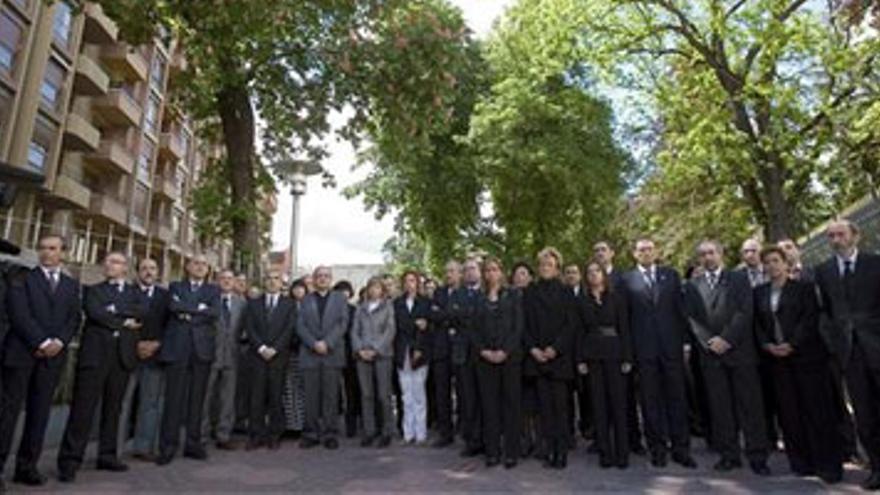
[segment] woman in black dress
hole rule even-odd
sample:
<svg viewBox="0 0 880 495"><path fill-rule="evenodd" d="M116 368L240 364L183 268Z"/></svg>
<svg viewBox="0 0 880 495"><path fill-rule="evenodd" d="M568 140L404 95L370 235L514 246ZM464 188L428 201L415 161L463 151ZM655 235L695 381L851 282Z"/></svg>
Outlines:
<svg viewBox="0 0 880 495"><path fill-rule="evenodd" d="M520 454L521 408L522 315L519 293L504 287L504 277L501 261L491 258L483 263L483 292L477 312L473 340L482 411L484 445L486 453L486 466L491 467L499 464L503 455L505 469L516 466ZM501 442L503 435L503 453Z"/></svg>
<svg viewBox="0 0 880 495"><path fill-rule="evenodd" d="M592 405L598 451L602 468L614 467L627 468L629 450L627 416L627 391L625 375L630 373L632 361L627 309L624 298L611 287L608 275L598 262L592 261L585 266L586 284L584 297L578 300L582 322L581 340L578 347L580 352L578 368L579 373L588 375L592 397Z"/></svg>
<svg viewBox="0 0 880 495"><path fill-rule="evenodd" d="M523 302L526 323L524 341L529 356L525 363L527 375L536 377L536 386L539 398L541 429L547 450L544 467L562 469L566 467L569 441L568 395L569 383L574 378L575 358L575 329L577 320L576 303L572 291L563 284L559 278L563 258L555 248L546 248L538 254L538 281L525 290Z"/></svg>

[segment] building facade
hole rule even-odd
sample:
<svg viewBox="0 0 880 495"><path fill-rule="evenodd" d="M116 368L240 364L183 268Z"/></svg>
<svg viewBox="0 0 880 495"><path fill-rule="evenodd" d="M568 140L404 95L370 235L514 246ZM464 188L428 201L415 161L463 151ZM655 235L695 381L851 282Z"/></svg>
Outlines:
<svg viewBox="0 0 880 495"><path fill-rule="evenodd" d="M0 0L0 160L44 175L43 189L19 195L13 208L0 212L0 229L4 238L21 246L26 256L33 256L38 237L49 232L61 234L69 241L68 266L87 283L98 277L96 264L111 249L126 252L134 260L149 256L159 261L165 281L181 275L187 257L198 251L206 252L216 266L228 264L232 245L225 241L203 246L195 231L195 219L186 199L217 148L201 143L187 114L169 98L169 78L187 66L181 49L165 35L144 46L130 46L120 39L118 28L96 3L78 5L67 0Z"/></svg>

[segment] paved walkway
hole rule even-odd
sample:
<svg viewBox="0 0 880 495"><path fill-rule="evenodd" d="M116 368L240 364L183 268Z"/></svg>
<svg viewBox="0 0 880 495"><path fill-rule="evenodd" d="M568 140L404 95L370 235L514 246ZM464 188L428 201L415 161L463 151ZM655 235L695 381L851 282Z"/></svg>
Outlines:
<svg viewBox="0 0 880 495"><path fill-rule="evenodd" d="M9 483L12 493L38 493L55 492L101 494L106 493L272 493L307 492L328 493L471 492L542 493L575 492L664 493L861 493L857 484L866 476L863 471L849 467L844 482L828 490L817 478L799 479L788 474L783 454L772 457L771 467L776 474L769 478L759 478L746 469L727 475L719 475L710 469L715 458L698 449L696 457L700 467L696 470L688 470L672 465L665 469L651 468L644 457L633 456L629 470L598 469L596 455L586 455L582 443L570 458L568 470L560 471L542 469L538 461L528 460L510 471L500 467L486 469L481 459L461 459L456 449L437 450L426 447L395 446L384 450L360 448L355 441L344 441L341 450L330 451L320 448L304 451L288 440L279 451L230 452L210 450L210 461L202 462L180 458L165 468L128 459L132 470L121 474L93 470L94 446L89 449L86 465L73 485L62 485L55 480L54 449L45 453L42 464L43 473L53 478L48 485L36 490Z"/></svg>

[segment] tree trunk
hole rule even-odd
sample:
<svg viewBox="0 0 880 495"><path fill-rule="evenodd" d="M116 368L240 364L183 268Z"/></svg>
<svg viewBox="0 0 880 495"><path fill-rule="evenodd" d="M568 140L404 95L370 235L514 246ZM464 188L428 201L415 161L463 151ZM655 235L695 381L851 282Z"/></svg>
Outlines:
<svg viewBox="0 0 880 495"><path fill-rule="evenodd" d="M247 87L243 84L228 84L217 92L217 109L222 123L223 137L228 163L227 172L230 180L231 192L234 262L238 269L243 270L253 277L258 273L260 254L260 242L256 196L255 150L254 146L255 126L254 112Z"/></svg>
<svg viewBox="0 0 880 495"><path fill-rule="evenodd" d="M792 209L785 191L785 171L784 166L778 163L764 165L759 170L759 178L763 187L765 206L765 210L767 214L764 229L765 236L769 242L776 242L782 239L795 236L791 215Z"/></svg>

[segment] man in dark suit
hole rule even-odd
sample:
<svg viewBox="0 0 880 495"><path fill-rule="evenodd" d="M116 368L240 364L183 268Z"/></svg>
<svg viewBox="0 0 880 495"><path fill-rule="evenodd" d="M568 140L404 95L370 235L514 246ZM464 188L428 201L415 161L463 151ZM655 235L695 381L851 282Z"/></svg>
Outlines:
<svg viewBox="0 0 880 495"><path fill-rule="evenodd" d="M636 381L637 373L635 369L630 373L624 375L627 389L627 430L631 453L643 456L646 452L642 440L642 428L640 422L638 408L638 389ZM593 245L593 257L606 272L611 283L611 287L624 297L626 297L624 273L614 265L615 252L608 241L599 241Z"/></svg>
<svg viewBox="0 0 880 495"><path fill-rule="evenodd" d="M282 407L282 394L287 365L295 334L296 313L296 305L294 301L280 293L282 286L282 275L278 270L267 272L263 296L248 301L243 321L251 342L251 365L249 437L248 450L266 446L274 451L280 447L280 438L284 430L284 419Z"/></svg>
<svg viewBox="0 0 880 495"><path fill-rule="evenodd" d="M157 262L150 258L143 258L138 265L137 286L147 301L147 311L142 321L137 349L137 356L141 363L137 374L138 406L133 444L134 458L148 462L155 462L156 458L164 383L164 372L158 360L158 355L168 318L169 294L167 289L158 285L159 270Z"/></svg>
<svg viewBox="0 0 880 495"><path fill-rule="evenodd" d="M477 361L473 348L472 334L474 330L474 319L482 299L481 288L481 268L479 259L469 258L463 265L464 285L456 296L456 302L453 311L458 322L458 332L453 351L453 361L456 365L456 373L457 389L461 403L460 411L462 436L466 446L460 454L465 457L472 457L483 453L482 415L476 367Z"/></svg>
<svg viewBox="0 0 880 495"><path fill-rule="evenodd" d="M146 310L146 300L136 287L126 282L128 258L120 252L110 252L104 259L103 266L105 281L88 287L85 291L84 309L86 320L77 357L72 403L58 457L59 482L73 482L83 459L98 403L102 404L97 466L99 470L122 472L129 468L118 459L117 438L121 407L129 375L137 364L136 349L141 322Z"/></svg>
<svg viewBox="0 0 880 495"><path fill-rule="evenodd" d="M2 411L0 415L0 474L11 448L13 434L22 405L26 403L24 429L17 454L14 481L33 486L43 485L46 480L37 467L49 418L52 399L63 365L67 347L81 324L80 284L60 270L66 249L64 241L60 236L52 235L40 239L38 247L39 265L11 282L7 300L11 325L10 331L3 344L3 382Z"/></svg>
<svg viewBox="0 0 880 495"><path fill-rule="evenodd" d="M701 360L710 406L713 442L721 457L714 469L726 472L741 466L740 429L745 437L746 454L753 472L760 475L768 475L770 471L767 465L768 448L760 379L758 375L756 342L753 327L753 296L748 277L744 273L724 269L722 263L723 249L717 241L708 240L699 243L698 254L704 274L689 282L685 290L685 303L691 329L697 344L694 352L701 352Z"/></svg>
<svg viewBox="0 0 880 495"><path fill-rule="evenodd" d="M569 417L571 421L571 426L570 438L573 445L577 441L574 430L576 426L583 439L591 438L593 427L592 408L589 380L588 376L575 373L575 379L571 381L572 393L569 397ZM577 263L568 262L563 268L563 281L571 290L578 302L584 298L581 270ZM584 336L581 331L576 333L579 339ZM575 409L577 403L577 416ZM595 448L592 444L591 449ZM577 421L573 420L577 417Z"/></svg>
<svg viewBox="0 0 880 495"><path fill-rule="evenodd" d="M202 437L205 443L214 433L217 448L224 450L235 450L238 446L231 440L235 421L235 406L239 361L239 350L242 333L242 322L246 301L234 293L235 277L233 270L221 270L216 279L221 292L221 316L217 319L215 341L215 356L211 366L203 414Z"/></svg>
<svg viewBox="0 0 880 495"><path fill-rule="evenodd" d="M159 361L165 365L166 379L165 399L160 438L160 454L156 464L165 465L171 462L178 448L181 424L186 426L186 439L183 456L198 460L207 460L207 454L201 441L202 413L211 363L214 358L216 320L221 316L220 288L207 282L209 266L205 255L196 255L187 262L187 280L173 282L169 288L169 320L159 354Z"/></svg>
<svg viewBox="0 0 880 495"><path fill-rule="evenodd" d="M438 448L442 448L452 444L454 440L454 436L452 408L452 380L453 376L452 343L457 334L456 321L450 312L455 296L461 285L462 271L460 262L452 260L447 263L445 269L445 285L437 289L434 293L431 306L431 319L433 326L431 337L431 357L430 372L433 377L433 390L428 392L433 393L437 414L437 427L438 437L431 446Z"/></svg>
<svg viewBox="0 0 880 495"><path fill-rule="evenodd" d="M339 416L338 402L341 372L346 362L344 340L350 314L347 300L341 292L331 291L332 281L332 270L326 266L320 266L314 270L315 291L310 293L303 299L297 319L296 329L300 342L299 354L305 389L305 424L300 447L310 448L322 443L328 450L340 447L337 439Z"/></svg>
<svg viewBox="0 0 880 495"><path fill-rule="evenodd" d="M668 454L671 449L673 461L690 469L697 466L690 454L687 402L685 393L684 338L687 326L681 299L681 283L678 275L673 269L655 264L658 256L653 240L644 238L636 241L634 255L638 266L624 275L621 283L627 302L633 350L640 379L641 402L648 448L651 454L651 464L657 467L666 467Z"/></svg>
<svg viewBox="0 0 880 495"><path fill-rule="evenodd" d="M860 232L856 224L846 220L839 220L830 223L825 232L834 254L817 268L815 274L821 297L822 305L829 318L829 346L842 369L854 410L858 436L868 456L871 473L861 486L868 490L880 490L880 395L877 391L880 386L880 255L858 251Z"/></svg>

